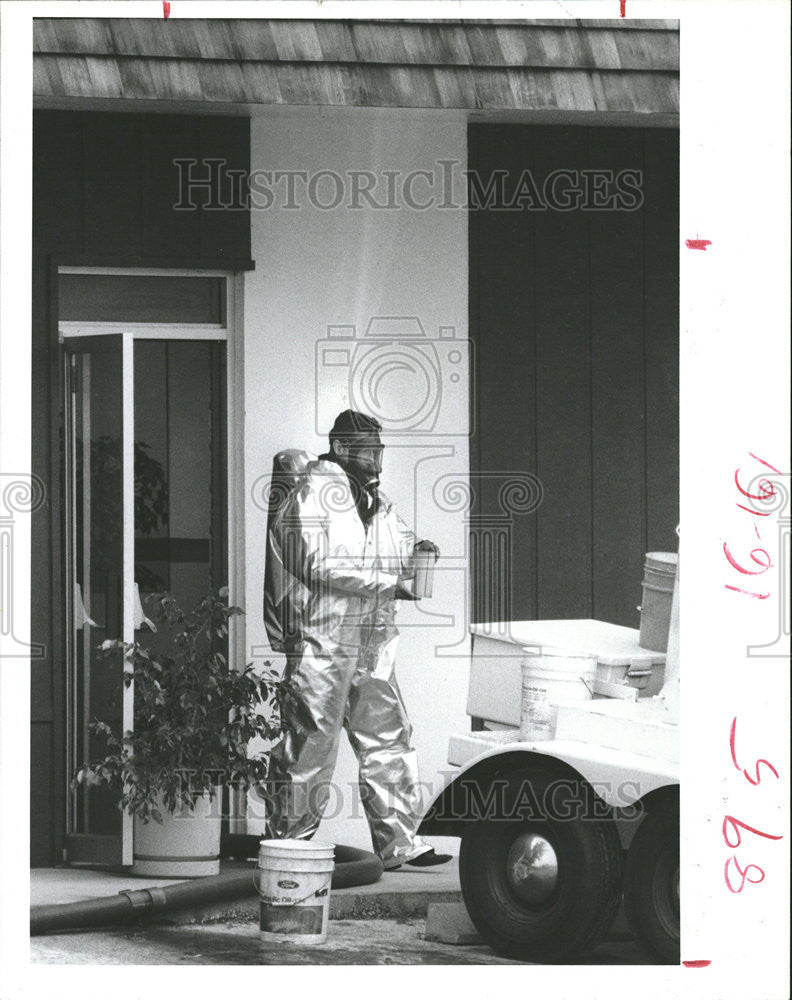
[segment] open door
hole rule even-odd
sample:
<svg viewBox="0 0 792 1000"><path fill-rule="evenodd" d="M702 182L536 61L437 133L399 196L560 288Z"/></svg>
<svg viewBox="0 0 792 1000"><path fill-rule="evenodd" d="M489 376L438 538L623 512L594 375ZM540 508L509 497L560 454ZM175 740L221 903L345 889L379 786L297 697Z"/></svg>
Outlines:
<svg viewBox="0 0 792 1000"><path fill-rule="evenodd" d="M134 691L124 685L122 656L110 660L99 648L106 638L141 643L153 653L170 655L170 636L149 631L145 614L150 595L167 589L186 610L228 581L227 539L226 344L203 338L189 340L156 328L96 333L88 336L68 332L64 335L65 455L66 620L67 757L69 778L84 764L102 756L106 745L88 729L95 718L108 723L117 736L134 728ZM103 867L133 864L133 819L118 809L118 793L99 786L68 791L65 861Z"/></svg>
<svg viewBox="0 0 792 1000"><path fill-rule="evenodd" d="M120 334L66 338L64 345L65 426L66 608L67 736L68 774L70 778L81 765L102 753L103 745L87 728L93 719L106 720L117 735L133 728L133 688L123 686L123 656L109 658L98 649L105 639L134 640L134 550L133 403L131 376L131 340ZM117 795L103 787L81 787L68 793L65 861L107 865L132 864L132 818L119 810Z"/></svg>

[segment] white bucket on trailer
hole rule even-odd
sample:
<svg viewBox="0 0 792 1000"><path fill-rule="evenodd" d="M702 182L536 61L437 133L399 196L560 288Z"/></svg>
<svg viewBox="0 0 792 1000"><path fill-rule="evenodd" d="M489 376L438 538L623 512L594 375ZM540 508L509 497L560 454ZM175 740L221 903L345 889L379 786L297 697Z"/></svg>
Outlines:
<svg viewBox="0 0 792 1000"><path fill-rule="evenodd" d="M331 882L334 865L334 845L296 839L261 840L256 873L256 886L260 899L260 938L264 941L318 944L326 942Z"/></svg>
<svg viewBox="0 0 792 1000"><path fill-rule="evenodd" d="M639 645L643 648L663 652L667 650L674 586L678 557L677 553L661 552L652 552L646 554L642 587L642 597L639 639Z"/></svg>
<svg viewBox="0 0 792 1000"><path fill-rule="evenodd" d="M592 700L597 670L597 657L560 649L542 648L532 652L527 652L522 662L522 691L520 725L521 740L547 740L554 739L559 702Z"/></svg>

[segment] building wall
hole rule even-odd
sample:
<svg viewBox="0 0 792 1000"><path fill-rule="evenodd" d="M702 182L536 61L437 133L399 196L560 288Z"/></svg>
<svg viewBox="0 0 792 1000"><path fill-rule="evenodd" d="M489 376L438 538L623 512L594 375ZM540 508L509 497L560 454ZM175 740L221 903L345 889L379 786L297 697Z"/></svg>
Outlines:
<svg viewBox="0 0 792 1000"><path fill-rule="evenodd" d="M286 208L281 194L270 208L252 209L252 254L257 269L245 278L244 356L246 504L246 642L255 662L271 658L260 611L264 572L266 509L261 497L275 451L289 446L324 452L329 417L350 405L348 369L316 369L316 353L329 325L356 325L359 336L372 316L418 316L430 340L437 341L439 327L454 327L457 339L466 339L468 303L467 218L464 209L344 207L324 210L311 203L301 182L295 199L302 207ZM451 370L444 360L441 405L436 428L446 435L387 435L383 487L418 533L439 543L446 569L438 573L433 597L419 607L404 605L398 619L402 634L397 674L412 723L424 781L432 781L445 766L449 734L470 726L464 710L467 690L466 524L453 503L433 498L432 487L466 478L468 467L468 375L464 358ZM467 127L457 114L328 110L309 113L262 114L251 122L251 170L334 171L349 185L348 171L436 171L438 160L455 159L465 167ZM340 814L323 822L319 837L365 847L370 843L356 796L349 794L356 781L356 766L344 739L335 779L344 796L329 809ZM314 202L331 203L334 192L332 180L316 188ZM456 657L440 655L437 645L453 646ZM415 186L420 201L426 200L427 187ZM249 832L257 832L261 825L249 820ZM321 412L317 428L317 385Z"/></svg>
<svg viewBox="0 0 792 1000"><path fill-rule="evenodd" d="M480 230L470 263L462 178L469 157L463 112L287 108L259 110L249 124L255 201L249 217L242 211L167 219L162 210L173 156L219 156L246 166L247 120L48 112L38 116L34 179L34 471L50 484L49 502L34 517L33 562L48 582L34 589L32 638L47 645L48 657L33 668L33 861L45 865L59 858L64 788L58 473L59 395L52 268L59 264L244 267L251 256L256 268L244 276L244 321L240 331L245 418L240 439L245 465L245 570L246 649L256 664L271 658L261 616L266 514L264 492L273 454L286 446L323 451L333 414L351 404L348 368L332 369L316 361L329 326L356 326L359 358L372 317L412 317L421 324L440 367L439 408L434 433L388 434L383 486L420 535L437 541L443 554L432 600L402 607L399 679L414 728L425 781L433 782L445 767L449 734L470 726L464 710L468 683L467 624L471 620L464 485L469 467L468 271L480 366L476 372L479 438L474 467L548 475L548 469L582 475L579 463L565 463L564 456L592 432L584 408L571 404L576 391L590 392L583 353L572 345L574 331L591 332L580 285L588 252L575 237L583 220L574 214L545 213L536 236L514 228L534 222L516 213L492 214ZM647 527L630 535L633 550L670 546L676 506L676 135L658 130L643 164L660 194L644 215L615 220L625 232L599 236L599 251L590 255L601 286L598 338L604 343L614 331L632 351L635 325L621 314L624 297L639 321L646 369L655 373L648 411L662 415L662 430L646 440L646 478L639 476ZM515 607L516 617L593 616L617 621L603 604L568 606L571 575L522 550L518 553L538 590L517 595L538 605ZM354 794L357 768L344 742L335 779L342 794L319 835L366 847L369 836ZM501 125L474 162L483 169L535 167L531 128ZM636 431L619 387L601 393L599 461L617 432ZM538 517L551 544L582 522L574 511L545 503ZM320 171L340 177L342 204L324 209L313 203L305 184ZM428 208L410 207L402 185L417 170L432 174L434 203ZM415 401L402 371L382 382L385 404ZM542 387L546 433L518 422L532 419L524 386ZM380 209L353 195L353 171L373 173ZM638 247L654 245L655 258L642 260L645 288L632 288L625 279ZM291 208L272 171L303 171ZM584 591L592 575L569 543L562 554ZM545 325L528 343L511 320L535 314ZM633 393L632 377L615 352L611 369ZM570 130L571 145L583 149L598 130ZM330 175L312 193L326 205L334 193ZM544 352L541 370L556 375L537 382L532 352ZM460 360L452 362L439 330L452 335ZM437 185L438 175L450 168L457 180L450 190ZM542 254L530 252L531 280L526 282L525 252L536 238ZM519 452L520 440L539 442L542 454ZM387 170L398 194L383 196ZM412 192L422 201L430 185L418 182ZM583 227L601 230L610 220L599 217ZM624 516L630 513L617 495L613 503ZM567 496L568 485L556 476L556 486Z"/></svg>
<svg viewBox="0 0 792 1000"><path fill-rule="evenodd" d="M510 573L483 564L473 575L477 620L573 619L590 618L638 628L644 555L648 551L676 551L679 515L678 262L679 132L663 129L471 124L469 164L484 179L505 172L502 206L471 212L471 336L476 345L477 423L471 473L483 473L475 511L484 523L500 510L501 477L487 477L494 470L525 469L541 482L542 500L535 512L513 516ZM553 209L553 177L560 177L556 190L567 194L564 210ZM520 188L524 210L504 208ZM482 551L490 526L476 532ZM597 194L586 187L597 177Z"/></svg>

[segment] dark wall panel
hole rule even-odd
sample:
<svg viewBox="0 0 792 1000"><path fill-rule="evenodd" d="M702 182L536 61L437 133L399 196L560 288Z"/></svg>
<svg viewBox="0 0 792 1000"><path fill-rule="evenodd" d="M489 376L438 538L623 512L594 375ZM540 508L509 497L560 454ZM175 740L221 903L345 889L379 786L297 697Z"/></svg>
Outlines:
<svg viewBox="0 0 792 1000"><path fill-rule="evenodd" d="M219 201L226 208L206 210L202 213L200 233L202 252L214 254L220 259L233 257L236 251L235 244L236 230L229 227L229 217L236 220L243 219L245 232L249 232L248 214L240 202L240 185L233 175L242 171L246 175L249 169L249 142L247 133L241 133L238 127L238 119L210 118L200 119L200 145L203 157L225 161L222 168Z"/></svg>
<svg viewBox="0 0 792 1000"><path fill-rule="evenodd" d="M59 264L129 264L242 269L250 266L250 236L249 213L244 206L234 211L210 211L199 206L195 211L177 209L180 173L174 159L195 159L195 176L204 176L203 159L224 159L228 168L249 171L249 121L244 118L39 111L34 114L34 230L37 252L57 254ZM230 189L230 181L224 180L225 195Z"/></svg>
<svg viewBox="0 0 792 1000"><path fill-rule="evenodd" d="M60 840L57 831L61 824L57 817L57 799L53 794L53 772L57 768L53 749L53 727L51 723L32 721L31 726L31 764L30 768L31 796L30 830L31 840L31 862L33 866L50 865L60 862Z"/></svg>
<svg viewBox="0 0 792 1000"><path fill-rule="evenodd" d="M678 207L679 193L678 146L676 134L665 130L647 130L644 135L645 237L648 265L645 269L646 393L647 431L646 446L648 551L675 551L678 541L674 530L679 518L678 500L679 484L679 326Z"/></svg>
<svg viewBox="0 0 792 1000"><path fill-rule="evenodd" d="M141 207L143 253L148 256L171 257L183 252L189 246L197 256L201 251L200 226L202 214L198 209L177 210L172 207L179 202L179 167L174 165L174 160L189 158L198 145L198 123L196 119L164 115L150 117L144 121L144 139L142 156L143 172L143 195ZM203 176L203 169L199 165L194 168L196 175Z"/></svg>
<svg viewBox="0 0 792 1000"><path fill-rule="evenodd" d="M578 208L567 212L536 212L532 217L536 259L536 331L538 384L534 394L537 447L536 473L545 488L543 502L535 515L539 544L537 548L537 619L552 617L559 606L567 607L570 617L590 618L592 610L591 493L592 458L591 443L590 353L581 342L580 331L588 328L590 308L588 290L590 263L588 249L588 215ZM533 129L532 172L541 178L587 159L587 136L585 130Z"/></svg>
<svg viewBox="0 0 792 1000"><path fill-rule="evenodd" d="M31 659L31 862L34 866L59 863L63 824L59 819L65 808L65 748L59 753L53 753L53 746L63 744L63 682L64 672L62 638L63 619L61 547L61 481L57 458L61 442L58 350L52 346L57 333L54 318L56 306L51 294L51 274L47 254L34 252L32 275L32 472L44 485L44 500L31 517L31 640L43 647L43 657ZM64 231L72 246L79 246L78 221L67 209L64 214ZM34 213L37 203L34 187ZM39 186L44 178L39 174Z"/></svg>
<svg viewBox="0 0 792 1000"><path fill-rule="evenodd" d="M476 324L487 331L488 340L475 350L473 390L481 419L486 421L484 432L472 438L476 456L471 468L474 499L472 513L478 529L473 538L472 575L483 584L474 594L473 615L476 620L516 617L535 617L536 599L535 577L522 568L536 566L536 541L533 521L516 531L509 524L510 534L503 539L506 513L498 496L510 473L523 469L534 469L536 462L536 439L532 408L532 393L535 380L536 346L533 335L535 286L533 237L517 214L496 209L498 225L487 225L490 213L475 213L471 225L481 225L475 238L475 291L471 305L477 316ZM475 149L470 158L485 183L496 169L517 173L529 152L529 137L522 129L516 133L499 130L483 134L470 130ZM496 553L506 544L510 555L507 567L498 556L496 570L488 573L487 545ZM519 575L509 585L503 574L510 571Z"/></svg>
<svg viewBox="0 0 792 1000"><path fill-rule="evenodd" d="M644 552L654 549L675 550L678 504L678 133L668 130L471 125L469 165L482 191L496 170L505 171L505 204L470 211L471 331L477 362L474 382L476 429L471 449L472 479L490 469L534 473L542 483L543 501L537 512L512 517L511 586L501 610L488 607L481 594L497 594L500 567L476 561L472 570L474 619L593 618L637 627ZM605 196L615 192L615 176L626 169L642 173L643 204L635 210L597 209L590 194L563 211L548 201L547 183L559 169L572 172L568 186L586 187L585 170L612 171L594 184ZM474 513L472 548L480 547L480 526L497 512L495 497L483 490ZM526 170L538 197L519 206L510 196Z"/></svg>
<svg viewBox="0 0 792 1000"><path fill-rule="evenodd" d="M33 145L33 215L34 254L44 256L56 249L62 254L79 256L84 252L83 233L84 190L82 165L84 161L82 116L78 114L43 111L34 114Z"/></svg>
<svg viewBox="0 0 792 1000"><path fill-rule="evenodd" d="M82 117L83 134L84 164L82 176L86 251L99 255L112 255L120 252L140 255L141 209L141 133L140 120L135 116L96 113Z"/></svg>
<svg viewBox="0 0 792 1000"><path fill-rule="evenodd" d="M594 579L593 618L638 627L637 607L646 535L646 502L645 497L644 256L642 211L590 211L590 278L589 287L592 370L592 488L593 506L592 527ZM589 161L593 167L616 173L623 169L643 169L643 141L639 130L595 130L590 134Z"/></svg>
<svg viewBox="0 0 792 1000"><path fill-rule="evenodd" d="M57 483L52 483L49 466L52 408L50 404L51 356L46 343L39 338L34 339L32 347L32 398L36 401L32 414L32 438L36 445L33 449L31 471L38 480L46 485L42 504L32 513L31 564L34 574L41 572L48 573L53 564L53 535L51 529L52 512L57 509ZM45 658L31 659L32 709L34 722L39 718L51 720L53 716L51 649L52 592L48 585L31 587L31 641L44 646ZM34 330L47 330L49 310L46 267L33 268L33 294L32 321Z"/></svg>

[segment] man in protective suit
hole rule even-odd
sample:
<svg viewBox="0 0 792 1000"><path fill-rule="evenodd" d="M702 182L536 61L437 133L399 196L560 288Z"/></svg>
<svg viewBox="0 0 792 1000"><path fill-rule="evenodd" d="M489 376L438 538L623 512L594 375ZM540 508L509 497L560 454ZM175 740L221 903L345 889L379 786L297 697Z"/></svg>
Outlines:
<svg viewBox="0 0 792 1000"><path fill-rule="evenodd" d="M343 726L359 762L360 793L375 849L387 868L433 865L448 861L415 833L422 807L416 752L411 743L412 731L394 674L398 630L395 625L396 600L416 600L409 587L415 550L439 551L433 542L418 541L379 488L383 449L377 420L348 409L339 414L329 435L329 451L312 462L305 453L287 452L277 456L270 506L264 610L271 646L286 654L285 693L281 706L284 737L272 753L268 833L275 837L312 838L327 806Z"/></svg>

